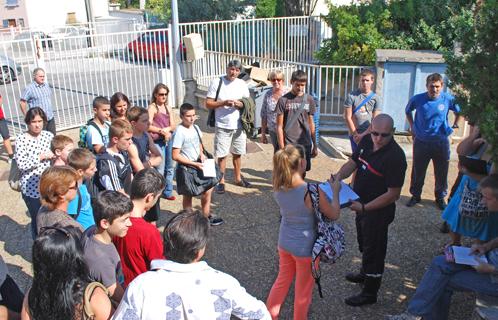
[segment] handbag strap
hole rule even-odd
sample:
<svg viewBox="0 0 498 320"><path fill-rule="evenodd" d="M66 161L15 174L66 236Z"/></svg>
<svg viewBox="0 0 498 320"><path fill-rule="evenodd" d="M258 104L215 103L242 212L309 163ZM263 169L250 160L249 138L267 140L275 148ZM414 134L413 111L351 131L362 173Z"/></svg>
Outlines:
<svg viewBox="0 0 498 320"><path fill-rule="evenodd" d="M85 289L84 293L83 302L83 319L94 319L95 315L94 311L92 309L91 305L90 300L96 288L100 288L104 291L106 295L110 295L106 287L100 283L98 282L90 282Z"/></svg>
<svg viewBox="0 0 498 320"><path fill-rule="evenodd" d="M354 109L352 114L354 114L363 106L375 96L375 92L371 92L358 106Z"/></svg>
<svg viewBox="0 0 498 320"><path fill-rule="evenodd" d="M223 78L224 77L220 77L219 83L217 89L215 97L215 99L213 100L217 101L222 84Z"/></svg>
<svg viewBox="0 0 498 320"><path fill-rule="evenodd" d="M307 192L305 196L309 195L311 200L313 210L315 215L319 222L323 221L323 218L321 213L319 209L319 198L318 185L316 184L308 183L307 186Z"/></svg>

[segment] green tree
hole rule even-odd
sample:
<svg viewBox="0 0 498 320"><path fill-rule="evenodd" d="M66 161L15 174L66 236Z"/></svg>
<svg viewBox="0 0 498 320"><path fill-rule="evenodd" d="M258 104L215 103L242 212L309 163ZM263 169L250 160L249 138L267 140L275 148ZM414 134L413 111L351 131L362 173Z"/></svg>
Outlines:
<svg viewBox="0 0 498 320"><path fill-rule="evenodd" d="M171 16L171 0L146 0L146 4L145 7L149 12L158 17L161 21L166 23L170 20Z"/></svg>
<svg viewBox="0 0 498 320"><path fill-rule="evenodd" d="M478 124L482 135L491 144L494 163L498 160L498 92L494 86L498 81L498 32L498 7L497 0L484 0L479 2L469 20L469 15L462 15L458 21L452 21L459 31L460 52L454 53L448 53L446 59L448 63L448 75L451 82L451 87L461 105L463 114L470 120Z"/></svg>
<svg viewBox="0 0 498 320"><path fill-rule="evenodd" d="M178 9L180 22L194 22L218 20L228 20L235 19L238 14L243 14L247 6L255 4L255 0L178 0L179 11Z"/></svg>
<svg viewBox="0 0 498 320"><path fill-rule="evenodd" d="M256 3L256 8L255 12L256 14L256 18L268 18L275 17L276 15L277 4L277 0L257 0Z"/></svg>

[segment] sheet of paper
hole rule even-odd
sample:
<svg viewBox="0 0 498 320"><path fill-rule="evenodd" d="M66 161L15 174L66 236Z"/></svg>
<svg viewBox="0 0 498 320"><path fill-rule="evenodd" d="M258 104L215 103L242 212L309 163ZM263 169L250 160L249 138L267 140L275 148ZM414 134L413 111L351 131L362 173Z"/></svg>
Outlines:
<svg viewBox="0 0 498 320"><path fill-rule="evenodd" d="M476 266L480 263L475 259L478 259L484 263L488 263L486 256L482 256L470 255L470 251L471 249L467 247L457 246L452 246L454 258L455 258L455 263L473 266Z"/></svg>
<svg viewBox="0 0 498 320"><path fill-rule="evenodd" d="M355 200L359 199L359 196L352 190L350 186L345 183L341 181L341 189L339 193L339 202L341 206L341 208L346 207L350 205L350 201L348 200ZM330 203L332 201L333 197L333 192L329 183L328 182L324 182L319 185L321 189L325 192Z"/></svg>
<svg viewBox="0 0 498 320"><path fill-rule="evenodd" d="M216 177L215 160L213 159L205 159L205 160L203 163L203 175L206 177Z"/></svg>

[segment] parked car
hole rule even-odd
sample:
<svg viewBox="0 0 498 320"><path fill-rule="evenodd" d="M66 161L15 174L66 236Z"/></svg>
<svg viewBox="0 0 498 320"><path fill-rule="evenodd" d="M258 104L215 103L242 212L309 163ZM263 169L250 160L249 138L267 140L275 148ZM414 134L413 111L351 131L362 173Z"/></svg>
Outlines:
<svg viewBox="0 0 498 320"><path fill-rule="evenodd" d="M68 37L86 35L89 30L88 28L84 27L65 26L67 27L63 27L55 28L50 32L48 34L49 37L55 40L58 40L63 39Z"/></svg>
<svg viewBox="0 0 498 320"><path fill-rule="evenodd" d="M169 58L168 35L167 31L149 31L142 34L136 39L129 43L128 42L127 48L130 59L134 59L136 61L147 61L163 63L167 63ZM186 57L186 52L185 47L181 46L182 57Z"/></svg>
<svg viewBox="0 0 498 320"><path fill-rule="evenodd" d="M0 84L7 84L17 80L17 79L22 73L22 67L19 65L12 59L4 55L0 55L0 67L1 65L0 74Z"/></svg>
<svg viewBox="0 0 498 320"><path fill-rule="evenodd" d="M15 36L14 40L22 40L29 39L37 37L40 41L43 48L52 48L53 46L53 42L50 36L45 33L46 32L40 31L25 31Z"/></svg>

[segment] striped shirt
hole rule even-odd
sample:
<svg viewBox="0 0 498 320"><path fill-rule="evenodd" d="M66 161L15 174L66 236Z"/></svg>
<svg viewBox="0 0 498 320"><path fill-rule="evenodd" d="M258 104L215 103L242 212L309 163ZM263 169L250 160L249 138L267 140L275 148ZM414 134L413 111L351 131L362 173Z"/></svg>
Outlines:
<svg viewBox="0 0 498 320"><path fill-rule="evenodd" d="M53 93L50 87L47 83L39 84L34 81L25 88L25 89L21 96L21 100L27 101L29 108L37 107L41 107L46 114L48 120L54 119L53 108L51 98Z"/></svg>

